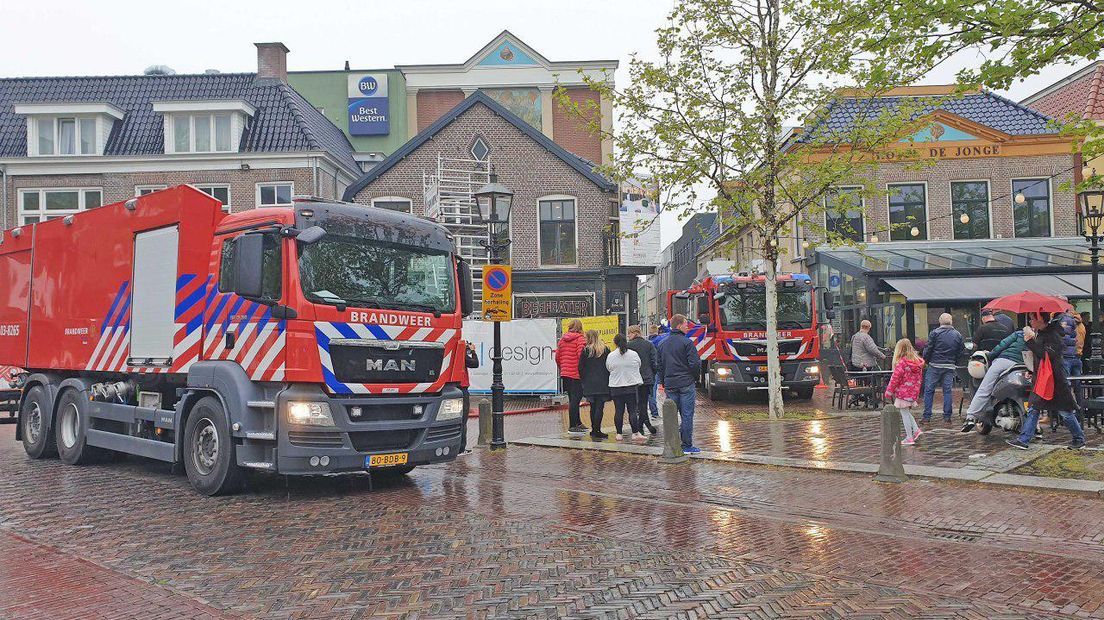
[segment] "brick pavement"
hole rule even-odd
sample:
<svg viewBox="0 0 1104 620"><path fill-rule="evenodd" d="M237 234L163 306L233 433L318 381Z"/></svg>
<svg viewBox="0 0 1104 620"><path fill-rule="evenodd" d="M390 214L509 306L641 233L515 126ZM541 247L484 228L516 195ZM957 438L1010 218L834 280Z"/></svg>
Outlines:
<svg viewBox="0 0 1104 620"><path fill-rule="evenodd" d="M25 459L9 425L0 428L0 535L47 543L58 553L92 561L98 568L246 617L719 617L1036 618L1060 612L1104 618L1104 536L1084 524L1100 519L1100 500L1030 491L982 491L973 487L924 481L897 486L875 485L865 476L704 463L665 468L649 458L512 446L505 454L480 451L447 465L423 468L397 483L371 485L366 477L352 479L256 477L245 495L219 499L198 497L163 465L141 460L81 468ZM151 617L158 610L119 596L94 604L100 616ZM37 596L34 609L44 616L65 617L64 590L53 599ZM34 560L28 550L0 545L0 566L23 566Z"/></svg>

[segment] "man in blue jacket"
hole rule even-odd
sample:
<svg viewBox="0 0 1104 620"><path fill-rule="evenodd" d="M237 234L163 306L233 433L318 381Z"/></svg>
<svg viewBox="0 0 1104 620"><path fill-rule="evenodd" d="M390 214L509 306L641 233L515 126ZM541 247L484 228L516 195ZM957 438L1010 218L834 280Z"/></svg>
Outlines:
<svg viewBox="0 0 1104 620"><path fill-rule="evenodd" d="M662 383L667 397L675 402L680 416L680 433L683 452L689 454L699 453L700 449L693 446L692 438L696 391L695 380L700 369L701 361L695 346L686 336L683 330L687 318L681 314L675 314L670 320L670 332L658 346L658 363L656 371L657 381Z"/></svg>
<svg viewBox="0 0 1104 620"><path fill-rule="evenodd" d="M942 313L939 318L939 326L929 334L928 342L923 355L927 366L924 378L924 404L923 423L931 420L935 388L941 385L943 393L943 422L950 422L952 415L952 390L958 360L963 356L965 349L964 337L952 326L953 318L949 313Z"/></svg>

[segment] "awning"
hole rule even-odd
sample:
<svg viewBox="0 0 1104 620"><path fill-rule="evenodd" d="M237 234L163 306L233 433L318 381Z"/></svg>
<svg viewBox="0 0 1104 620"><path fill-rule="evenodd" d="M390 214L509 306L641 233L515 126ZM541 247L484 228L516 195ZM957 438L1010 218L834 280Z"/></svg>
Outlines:
<svg viewBox="0 0 1104 620"><path fill-rule="evenodd" d="M1070 298L1078 298L1090 296L1088 292L1067 280L1071 280L1076 275L1068 274L1057 275L1036 274L1012 276L910 278L888 278L883 281L913 302L938 301L986 301L1006 295L1028 291L1051 295L1058 295ZM1084 283L1087 287L1091 282L1087 274L1084 278Z"/></svg>

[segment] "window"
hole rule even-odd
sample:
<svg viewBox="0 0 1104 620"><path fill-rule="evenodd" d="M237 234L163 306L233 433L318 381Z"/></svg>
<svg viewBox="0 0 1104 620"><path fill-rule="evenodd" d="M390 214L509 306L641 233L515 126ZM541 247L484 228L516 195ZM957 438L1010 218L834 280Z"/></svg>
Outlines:
<svg viewBox="0 0 1104 620"><path fill-rule="evenodd" d="M576 242L575 199L566 197L539 200L539 237L541 265L576 265Z"/></svg>
<svg viewBox="0 0 1104 620"><path fill-rule="evenodd" d="M257 185L257 202L258 206L290 206L292 203L293 187L293 183L289 182L281 182L277 183L262 183Z"/></svg>
<svg viewBox="0 0 1104 620"><path fill-rule="evenodd" d="M219 184L199 184L194 186L199 190L222 202L223 210L228 213L232 212L230 193L230 189L229 185Z"/></svg>
<svg viewBox="0 0 1104 620"><path fill-rule="evenodd" d="M1050 237L1050 185L1048 179L1013 179L1012 184L1014 224L1015 237ZM1014 198L1022 194L1025 199L1022 204Z"/></svg>
<svg viewBox="0 0 1104 620"><path fill-rule="evenodd" d="M30 224L65 216L87 209L99 207L102 203L102 190L98 188L67 188L63 189L32 189L19 191L19 215L20 225Z"/></svg>
<svg viewBox="0 0 1104 620"><path fill-rule="evenodd" d="M52 155L96 155L96 119L91 118L61 117L63 118L49 117L47 118L38 118L34 125L37 136L37 155L47 156Z"/></svg>
<svg viewBox="0 0 1104 620"><path fill-rule="evenodd" d="M485 161L490 153L490 147L482 137L477 137L470 148L470 152L476 160Z"/></svg>
<svg viewBox="0 0 1104 620"><path fill-rule="evenodd" d="M841 187L830 189L825 197L825 228L830 240L847 240L855 242L862 242L864 238L863 198L861 194L862 187Z"/></svg>
<svg viewBox="0 0 1104 620"><path fill-rule="evenodd" d="M373 199L371 203L373 207L381 208L391 210L407 213L411 213L411 200L406 198L389 196Z"/></svg>
<svg viewBox="0 0 1104 620"><path fill-rule="evenodd" d="M891 227L890 240L927 240L926 189L925 184L917 184L908 184L888 185L888 192L889 218ZM913 234L914 229L917 234Z"/></svg>
<svg viewBox="0 0 1104 620"><path fill-rule="evenodd" d="M139 185L135 187L135 191L134 195L137 197L143 196L154 192L163 190L168 187L165 185Z"/></svg>
<svg viewBox="0 0 1104 620"><path fill-rule="evenodd" d="M953 234L955 239L986 239L990 238L989 186L988 181L962 181L951 183L951 193ZM963 216L967 217L968 221L963 223Z"/></svg>
<svg viewBox="0 0 1104 620"><path fill-rule="evenodd" d="M263 238L262 281L263 299L269 301L277 301L281 298L282 290L282 265L281 238L278 234L270 233L264 233ZM223 242L219 273L219 283L218 287L220 292L232 292L234 284L233 275L234 239L229 239Z"/></svg>
<svg viewBox="0 0 1104 620"><path fill-rule="evenodd" d="M232 134L231 127L231 118L229 114L198 114L184 115L173 115L173 143L175 152L179 153L198 152L227 152L233 150L231 143Z"/></svg>

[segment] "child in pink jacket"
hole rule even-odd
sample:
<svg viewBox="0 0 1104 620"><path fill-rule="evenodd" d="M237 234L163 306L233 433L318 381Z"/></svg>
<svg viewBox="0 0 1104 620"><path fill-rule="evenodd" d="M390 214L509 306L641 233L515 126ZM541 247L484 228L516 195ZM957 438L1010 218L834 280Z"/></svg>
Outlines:
<svg viewBox="0 0 1104 620"><path fill-rule="evenodd" d="M893 358L893 372L884 394L886 401L894 397L894 405L900 410L905 435L902 445L913 445L922 432L910 410L917 405L923 381L924 361L907 338L903 338L896 343Z"/></svg>

